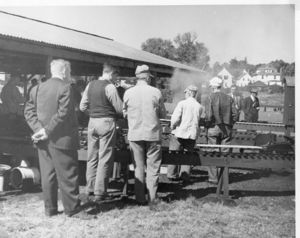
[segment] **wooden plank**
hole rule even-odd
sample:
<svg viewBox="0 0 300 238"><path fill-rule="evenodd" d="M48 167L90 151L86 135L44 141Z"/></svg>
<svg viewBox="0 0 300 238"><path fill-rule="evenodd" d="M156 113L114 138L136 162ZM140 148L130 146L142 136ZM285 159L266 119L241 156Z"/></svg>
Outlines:
<svg viewBox="0 0 300 238"><path fill-rule="evenodd" d="M283 124L275 123L258 123L240 122L236 122L233 128L239 130L246 130L261 131L265 131L278 132L287 133L287 130L295 130L295 129L291 127L287 127Z"/></svg>
<svg viewBox="0 0 300 238"><path fill-rule="evenodd" d="M196 144L195 147L202 148L207 148L224 149L237 149L254 150L260 150L264 149L264 147L258 146L242 145L223 145L207 144Z"/></svg>
<svg viewBox="0 0 300 238"><path fill-rule="evenodd" d="M219 152L203 152L183 153L179 152L163 151L162 163L167 164L205 166L212 166L223 167L227 166L230 168L262 169L269 168L275 170L287 169L291 169L295 168L295 154L283 154L261 153L235 153L223 154Z"/></svg>

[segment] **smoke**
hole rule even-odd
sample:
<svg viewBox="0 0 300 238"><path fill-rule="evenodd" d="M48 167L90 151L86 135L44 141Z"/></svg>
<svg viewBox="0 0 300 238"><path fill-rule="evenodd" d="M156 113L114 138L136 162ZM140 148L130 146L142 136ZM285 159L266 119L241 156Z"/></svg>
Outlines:
<svg viewBox="0 0 300 238"><path fill-rule="evenodd" d="M198 87L198 90L197 99L200 103L202 95L207 93L205 86L207 84L206 82L210 79L210 75L209 73L201 72L197 72L185 71L176 69L173 74L173 75L170 79L170 84L169 82L170 89L172 92L172 96L173 102L169 105L168 106L168 112L172 112L179 101L184 99L184 89L190 85L192 84Z"/></svg>

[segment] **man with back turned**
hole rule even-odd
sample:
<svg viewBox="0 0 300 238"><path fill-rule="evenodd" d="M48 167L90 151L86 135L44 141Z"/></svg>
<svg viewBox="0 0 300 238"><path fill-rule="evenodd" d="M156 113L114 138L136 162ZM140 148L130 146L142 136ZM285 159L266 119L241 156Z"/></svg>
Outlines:
<svg viewBox="0 0 300 238"><path fill-rule="evenodd" d="M59 59L51 61L51 73L52 77L31 90L28 101L25 106L24 114L27 121L34 133L32 137L37 146L42 180L42 186L46 216L52 216L57 214L58 186L60 189L64 211L67 216L76 216L83 213L79 213L82 209L80 205L79 194L78 171L78 157L77 150L79 145L78 134L78 126L75 111L72 88L70 84L70 76L71 70L69 61Z"/></svg>

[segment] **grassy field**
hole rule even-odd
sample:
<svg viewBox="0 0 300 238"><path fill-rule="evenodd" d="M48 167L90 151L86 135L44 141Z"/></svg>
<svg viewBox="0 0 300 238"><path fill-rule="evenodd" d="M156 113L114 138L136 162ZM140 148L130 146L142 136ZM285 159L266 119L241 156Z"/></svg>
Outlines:
<svg viewBox="0 0 300 238"><path fill-rule="evenodd" d="M193 169L192 184L186 185L179 182L169 182L164 174L160 176L159 195L164 201L157 205L154 210L144 207L137 206L132 203L133 195L124 201L118 196L111 183L110 191L116 195L114 199L102 204L100 208L93 210L98 219L86 221L67 217L62 214L51 218L45 218L43 211L43 203L40 192L23 193L16 195L9 195L0 197L0 237L111 237L115 238L124 237L163 237L177 238L186 237L237 237L295 237L295 180L294 173L276 173L252 171L231 170L230 177L230 189L237 206L227 206L214 202L208 198L215 192L215 186L206 183L207 173L203 168L197 167ZM61 202L59 206L62 211Z"/></svg>

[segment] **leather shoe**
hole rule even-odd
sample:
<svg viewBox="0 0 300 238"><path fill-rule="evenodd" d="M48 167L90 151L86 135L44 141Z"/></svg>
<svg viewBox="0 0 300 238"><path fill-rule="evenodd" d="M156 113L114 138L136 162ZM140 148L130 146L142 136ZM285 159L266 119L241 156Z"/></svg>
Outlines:
<svg viewBox="0 0 300 238"><path fill-rule="evenodd" d="M157 205L158 205L163 201L161 199L158 198L154 199L155 200L149 202L149 209L154 211L158 210Z"/></svg>
<svg viewBox="0 0 300 238"><path fill-rule="evenodd" d="M67 215L67 217L80 219L84 220L88 220L98 218L95 216L87 213L81 205L80 207L79 207L74 211L65 215Z"/></svg>
<svg viewBox="0 0 300 238"><path fill-rule="evenodd" d="M90 214L87 212L83 210L70 216L67 217L74 218L84 220L89 220L98 218L97 217L97 216Z"/></svg>
<svg viewBox="0 0 300 238"><path fill-rule="evenodd" d="M136 204L139 206L147 206L148 204L148 202L146 201L136 201Z"/></svg>
<svg viewBox="0 0 300 238"><path fill-rule="evenodd" d="M58 211L56 210L51 210L49 211L45 211L45 215L48 217L52 217L53 216L58 215Z"/></svg>

